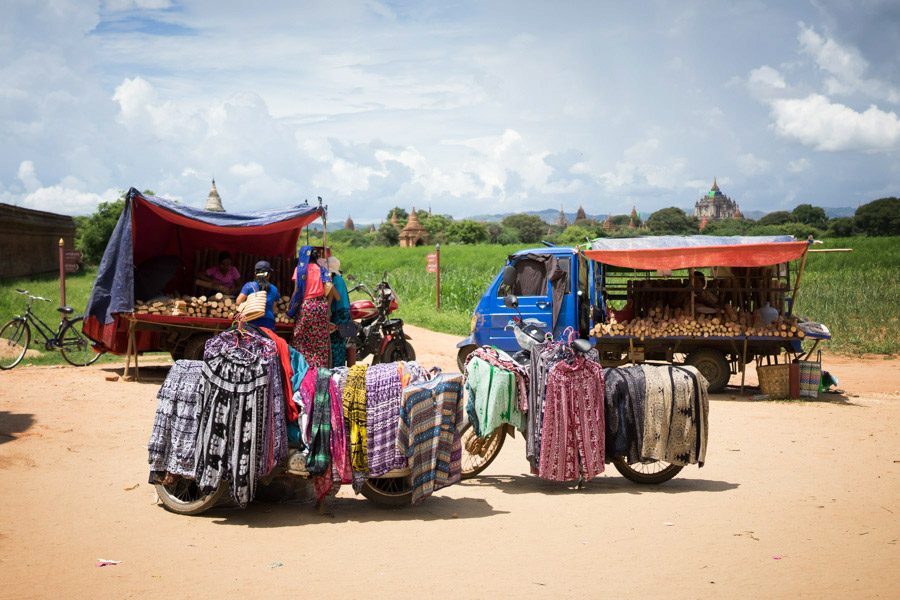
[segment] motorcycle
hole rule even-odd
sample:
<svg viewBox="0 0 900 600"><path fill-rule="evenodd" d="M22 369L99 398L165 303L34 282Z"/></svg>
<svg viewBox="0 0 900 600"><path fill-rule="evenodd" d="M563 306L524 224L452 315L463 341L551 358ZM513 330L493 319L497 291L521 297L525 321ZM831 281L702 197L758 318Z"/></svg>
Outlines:
<svg viewBox="0 0 900 600"><path fill-rule="evenodd" d="M402 319L388 317L399 308L398 298L387 280L388 272L384 271L382 279L372 291L365 283L360 283L351 288L348 292L362 291L368 295L370 299L358 300L350 303L350 315L354 330L348 341L348 345L356 348L356 360L364 360L369 354L373 356L373 364L415 360L415 352L409 341L411 337L404 332ZM353 281L353 276L348 274L347 279Z"/></svg>
<svg viewBox="0 0 900 600"><path fill-rule="evenodd" d="M507 435L514 437L514 428L508 424L501 425L487 438L477 438L471 423L467 423L461 434L464 452L462 458L462 479L468 479L476 476L486 469L494 460L502 447ZM526 367L530 366L530 353L535 345L552 339L551 335L533 320L523 318L518 309L518 298L513 295L506 295L503 300L506 307L515 310L518 316L514 316L506 326L513 328L515 336L521 349L510 357L517 363ZM682 470L681 466L654 460L629 465L625 457L611 457L611 461L618 472L630 481L641 484L657 484L670 480ZM577 339L572 342L572 351L584 357L593 348L587 339Z"/></svg>

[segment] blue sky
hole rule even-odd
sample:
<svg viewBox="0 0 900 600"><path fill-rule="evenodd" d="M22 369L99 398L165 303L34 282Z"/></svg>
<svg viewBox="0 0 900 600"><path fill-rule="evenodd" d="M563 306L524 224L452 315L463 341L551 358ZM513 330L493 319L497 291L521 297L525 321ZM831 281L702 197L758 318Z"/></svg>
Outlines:
<svg viewBox="0 0 900 600"><path fill-rule="evenodd" d="M812 2L396 2L176 2L172 0L32 1L6 0L0 7L0 202L70 214L85 214L131 185L202 207L213 175L226 209L233 212L293 204L322 195L333 219L378 220L394 205L428 208L457 216L584 205L588 213L650 212L670 205L690 209L714 180L745 210L779 211L803 203L840 207L900 193L900 3L888 1L816 0Z"/></svg>

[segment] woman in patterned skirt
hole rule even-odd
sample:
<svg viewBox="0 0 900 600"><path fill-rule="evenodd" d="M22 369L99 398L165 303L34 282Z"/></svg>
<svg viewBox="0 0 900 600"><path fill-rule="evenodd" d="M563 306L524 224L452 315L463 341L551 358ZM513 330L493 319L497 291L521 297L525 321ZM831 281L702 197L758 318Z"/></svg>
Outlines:
<svg viewBox="0 0 900 600"><path fill-rule="evenodd" d="M299 261L293 277L296 285L288 314L296 319L291 345L302 354L311 367L328 367L330 360L329 337L329 299L334 293L334 288L325 270L318 264L319 258L318 250L309 246L303 246L300 251Z"/></svg>

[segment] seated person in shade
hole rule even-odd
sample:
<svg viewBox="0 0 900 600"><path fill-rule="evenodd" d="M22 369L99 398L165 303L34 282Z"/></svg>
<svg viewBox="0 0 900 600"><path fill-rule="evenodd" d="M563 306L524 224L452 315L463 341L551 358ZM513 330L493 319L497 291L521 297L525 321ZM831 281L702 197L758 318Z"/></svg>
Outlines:
<svg viewBox="0 0 900 600"><path fill-rule="evenodd" d="M232 264L232 257L228 251L220 251L218 258L219 264L198 275L196 282L196 286L224 293L232 296L238 293L240 289L240 273Z"/></svg>

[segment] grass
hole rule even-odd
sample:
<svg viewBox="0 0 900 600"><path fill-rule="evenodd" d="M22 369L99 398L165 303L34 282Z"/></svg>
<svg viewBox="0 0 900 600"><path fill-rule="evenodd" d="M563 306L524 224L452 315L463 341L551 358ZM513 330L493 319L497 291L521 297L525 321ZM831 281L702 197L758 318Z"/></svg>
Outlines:
<svg viewBox="0 0 900 600"><path fill-rule="evenodd" d="M857 238L827 240L822 248L854 248L852 253L810 254L797 301L797 313L827 324L835 338L824 347L831 351L849 354L870 353L892 355L900 354L900 238ZM400 309L396 315L414 325L462 337L469 334L472 310L488 285L499 272L507 255L528 246L504 246L490 245L464 246L448 245L441 248L442 276L442 311L436 312L434 274L425 272L426 254L434 251L433 247L405 248L334 248L344 271L373 288L387 269L390 281L400 298ZM18 287L52 299L53 303L36 303L34 309L43 320L55 328L59 321L57 311L59 292L58 279L54 274L26 279L0 280L0 323L23 311L25 298L13 292ZM97 269L89 268L67 278L67 302L79 312L84 310ZM36 364L60 364L64 361L57 350L26 361ZM114 362L122 357L105 357L100 360Z"/></svg>

